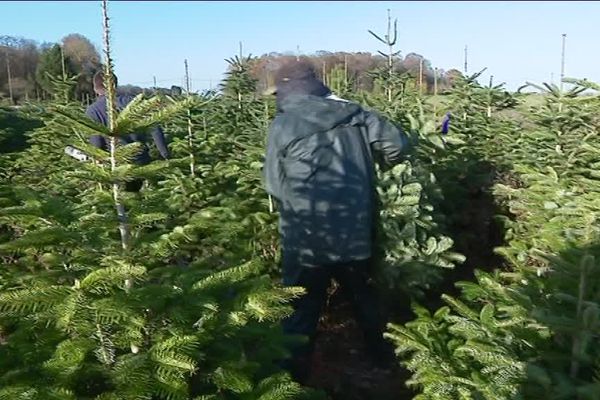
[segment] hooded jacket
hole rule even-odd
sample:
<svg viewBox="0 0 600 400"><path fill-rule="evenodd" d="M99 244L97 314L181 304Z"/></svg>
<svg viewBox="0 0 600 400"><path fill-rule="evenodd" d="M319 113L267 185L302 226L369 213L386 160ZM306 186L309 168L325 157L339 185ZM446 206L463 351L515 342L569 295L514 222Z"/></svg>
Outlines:
<svg viewBox="0 0 600 400"><path fill-rule="evenodd" d="M279 226L284 266L310 267L368 259L372 252L373 215L375 202L374 152L380 154L388 164L394 164L402 160L402 154L408 149L408 139L400 129L374 113L363 110L359 105L329 96L306 94L289 94L278 99L279 111L270 127L263 173L267 192L276 198L280 213Z"/></svg>
<svg viewBox="0 0 600 400"><path fill-rule="evenodd" d="M145 165L150 163L151 159L147 145L147 139L145 134L139 133L133 133L131 134L119 136L119 141L122 146L130 143L137 142L142 143L142 148L141 152L137 154L133 161L139 165ZM102 95L86 109L86 115L93 120L108 127L108 119L106 102L106 97ZM151 135L155 144L161 155L164 159L169 159L169 153L163 131L160 127L154 127L151 131ZM107 141L102 135L92 135L90 138L90 144L105 151L109 151L109 146ZM118 95L116 98L116 107L119 111L123 109L133 100L133 96Z"/></svg>

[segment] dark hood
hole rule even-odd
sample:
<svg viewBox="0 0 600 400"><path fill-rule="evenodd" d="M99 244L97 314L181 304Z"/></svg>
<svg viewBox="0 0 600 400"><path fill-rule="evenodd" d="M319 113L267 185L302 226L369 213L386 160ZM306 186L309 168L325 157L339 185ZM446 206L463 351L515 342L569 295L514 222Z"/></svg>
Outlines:
<svg viewBox="0 0 600 400"><path fill-rule="evenodd" d="M281 103L281 112L298 117L302 121L310 123L316 130L322 131L329 130L339 125L351 123L356 116L360 115L362 110L359 105L352 103L329 99L325 97L308 94L291 94L283 99Z"/></svg>
<svg viewBox="0 0 600 400"><path fill-rule="evenodd" d="M289 96L296 95L310 95L324 97L331 94L331 90L319 80L311 77L305 77L307 78L299 79L285 80L278 82L276 90L276 98L278 110L282 111L281 105Z"/></svg>

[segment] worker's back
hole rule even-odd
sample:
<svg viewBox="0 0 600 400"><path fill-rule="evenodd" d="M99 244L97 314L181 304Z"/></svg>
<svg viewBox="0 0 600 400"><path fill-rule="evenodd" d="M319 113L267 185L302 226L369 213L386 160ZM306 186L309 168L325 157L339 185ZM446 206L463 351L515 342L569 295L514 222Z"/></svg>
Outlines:
<svg viewBox="0 0 600 400"><path fill-rule="evenodd" d="M281 109L272 124L269 140L269 149L265 171L268 190L279 200L281 217L280 222L284 262L307 266L314 265L324 265L366 259L371 256L374 204L374 164L371 152L371 146L382 127L373 123L382 121L356 104L320 96L304 95L291 95L281 102ZM404 135L391 124L385 126L384 134L391 136L394 147L391 151L398 154L405 149Z"/></svg>

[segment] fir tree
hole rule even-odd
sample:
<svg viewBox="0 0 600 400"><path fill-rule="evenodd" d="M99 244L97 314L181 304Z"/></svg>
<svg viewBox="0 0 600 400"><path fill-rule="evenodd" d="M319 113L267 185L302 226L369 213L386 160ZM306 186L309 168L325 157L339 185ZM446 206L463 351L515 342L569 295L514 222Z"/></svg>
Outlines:
<svg viewBox="0 0 600 400"><path fill-rule="evenodd" d="M585 123L585 111L572 112L584 104L568 100L560 93L549 98L539 113L557 117L536 119L539 129L525 133L522 143L528 146L529 153L527 157L518 152L504 154L514 157L514 171L520 179L520 186L498 185L496 194L507 202L514 221L506 220L508 244L498 250L511 266L507 272L490 274L477 272L477 282L460 283L463 290L460 298L443 296L449 306L439 310L433 315L420 308L416 309L418 319L403 326L391 324L388 336L398 345L398 352L409 356L405 364L414 374L409 384L419 387L422 399L535 399L545 397L553 399L597 399L598 393L596 339L591 333L597 329L596 262L598 232L595 221L598 217L595 201L599 188L590 171L594 163L593 144L596 135L590 135L591 125ZM577 137L585 137L583 150L564 145L566 158L543 157L560 143L568 143ZM561 121L562 132L549 139L547 130L552 131L557 120ZM579 169L563 167L576 151ZM547 140L546 146L539 146L538 138L543 135ZM556 97L562 98L563 106L557 107ZM532 157L538 161L536 166L530 162Z"/></svg>
<svg viewBox="0 0 600 400"><path fill-rule="evenodd" d="M206 201L183 222L179 217L180 208L159 207L159 200L165 200L165 191L156 189L142 190L139 196L121 191L121 182L136 178L147 178L156 182L158 173L171 179L169 162L158 162L145 166L134 166L129 161L138 149L137 145L120 146L116 138L120 135L145 129L199 105L194 97L173 102L158 96L146 100L140 95L118 114L113 107L112 63L110 59L106 7L104 3L106 73L110 115L109 127L94 124L70 105L57 105L51 110L55 118L52 130L77 132L82 139L81 148L93 156L97 163L81 163L71 168L61 157L63 179L80 190L68 191L40 186L34 192L15 184L5 196L2 221L10 230L12 237L1 244L4 269L20 271L9 279L0 296L0 320L7 345L0 348L0 398L23 399L73 398L130 399L248 398L286 399L297 395L301 389L285 375L273 375L278 371L271 361L284 355L284 338L274 324L290 312L287 302L300 293L298 289L276 287L252 252L236 252L236 247L244 250L243 234L227 232L227 226L213 232L205 229L216 225L212 218L227 206L235 207L218 196L216 186L195 196ZM207 241L213 234L219 247L233 247L233 254L221 265L211 256ZM106 154L84 144L92 133L111 136L111 152ZM200 247L181 268L171 265L179 248L195 241ZM39 143L39 152L61 148L68 138L58 143ZM226 221L233 214L225 212L218 221ZM27 185L27 177L23 175L21 182Z"/></svg>

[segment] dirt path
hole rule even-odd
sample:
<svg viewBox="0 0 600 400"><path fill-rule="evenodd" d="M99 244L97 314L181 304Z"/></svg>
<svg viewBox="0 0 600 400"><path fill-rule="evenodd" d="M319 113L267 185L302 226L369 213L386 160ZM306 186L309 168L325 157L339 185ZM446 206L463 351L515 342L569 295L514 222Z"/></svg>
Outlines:
<svg viewBox="0 0 600 400"><path fill-rule="evenodd" d="M411 400L414 394L404 386L404 382L409 377L408 373L399 367L396 371L377 369L369 359L364 346L361 333L356 322L353 317L351 307L336 290L330 297L328 305L324 312L319 324L319 329L313 361L312 373L306 385L324 390L332 400Z"/></svg>

